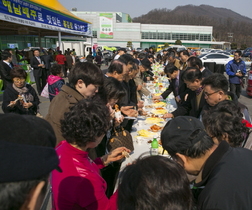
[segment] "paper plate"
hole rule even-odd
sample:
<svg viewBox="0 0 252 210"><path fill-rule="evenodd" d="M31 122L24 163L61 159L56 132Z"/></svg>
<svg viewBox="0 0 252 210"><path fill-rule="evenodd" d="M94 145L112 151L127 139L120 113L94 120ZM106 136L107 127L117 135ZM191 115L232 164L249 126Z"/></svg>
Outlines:
<svg viewBox="0 0 252 210"><path fill-rule="evenodd" d="M156 115L163 115L167 113L168 111L164 109L158 110L155 109L151 110L151 114L152 113Z"/></svg>
<svg viewBox="0 0 252 210"><path fill-rule="evenodd" d="M147 118L145 121L146 123L151 124L156 124L162 122L164 122L164 119L160 118Z"/></svg>
<svg viewBox="0 0 252 210"><path fill-rule="evenodd" d="M154 103L153 106L156 107L165 107L166 105L166 103L164 102L157 102L159 103Z"/></svg>
<svg viewBox="0 0 252 210"><path fill-rule="evenodd" d="M144 129L143 129L141 130L140 130L137 132L139 136L144 137L153 137L155 134L154 133Z"/></svg>

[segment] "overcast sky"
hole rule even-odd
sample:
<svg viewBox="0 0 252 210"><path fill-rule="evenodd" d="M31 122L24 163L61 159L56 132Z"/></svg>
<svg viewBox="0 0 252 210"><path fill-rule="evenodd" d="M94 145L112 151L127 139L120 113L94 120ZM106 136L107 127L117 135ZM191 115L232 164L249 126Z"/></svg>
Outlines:
<svg viewBox="0 0 252 210"><path fill-rule="evenodd" d="M180 1L174 0L156 0L158 1L152 0L87 0L57 0L62 4L68 9L70 10L75 7L77 8L77 11L95 11L118 12L122 12L127 13L133 18L147 13L151 10L157 8L166 8L172 10L178 6L182 6L190 4L197 6L203 4L210 5L216 7L226 8L245 16L252 18L252 0L242 0L238 1L226 0L184 0Z"/></svg>

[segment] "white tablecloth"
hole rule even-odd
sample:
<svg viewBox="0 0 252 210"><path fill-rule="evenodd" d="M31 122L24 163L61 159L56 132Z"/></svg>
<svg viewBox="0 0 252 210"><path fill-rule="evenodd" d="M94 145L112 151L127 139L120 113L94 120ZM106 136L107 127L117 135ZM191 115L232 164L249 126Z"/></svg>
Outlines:
<svg viewBox="0 0 252 210"><path fill-rule="evenodd" d="M137 137L138 133L137 132L142 129L148 130L153 124L149 124L145 123L145 117L141 116L140 115L133 125L131 134L133 138L134 147L134 151L131 153L130 158L126 158L124 162L123 162L121 166L121 170L129 163L133 162L136 159L142 154L145 153L148 155L150 150L150 143L148 143L148 141L153 139L153 137L146 138L144 137ZM169 109L170 110L166 109L170 112L176 109L177 106L174 97L172 93L171 93L168 98L168 99L170 103ZM165 125L169 119L166 119L162 124L162 126L166 126ZM158 132L155 134L159 137L157 138L159 141L160 133L162 132ZM150 109L146 110L148 111L152 110Z"/></svg>

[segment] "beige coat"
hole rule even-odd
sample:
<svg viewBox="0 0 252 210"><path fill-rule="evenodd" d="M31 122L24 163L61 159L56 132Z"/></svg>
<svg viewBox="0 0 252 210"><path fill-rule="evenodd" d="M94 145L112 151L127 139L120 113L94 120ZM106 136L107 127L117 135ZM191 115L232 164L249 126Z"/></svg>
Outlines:
<svg viewBox="0 0 252 210"><path fill-rule="evenodd" d="M150 92L144 85L143 76L140 71L139 71L134 80L136 84L136 86L141 85L142 87L142 89L137 91L137 99L138 101L141 100L143 95L147 96L151 93Z"/></svg>

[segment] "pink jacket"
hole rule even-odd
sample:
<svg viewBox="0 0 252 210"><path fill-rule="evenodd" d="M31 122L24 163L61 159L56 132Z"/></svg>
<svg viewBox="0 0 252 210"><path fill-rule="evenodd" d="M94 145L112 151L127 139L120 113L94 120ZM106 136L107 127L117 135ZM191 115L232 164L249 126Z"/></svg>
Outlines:
<svg viewBox="0 0 252 210"><path fill-rule="evenodd" d="M52 185L53 205L55 210L79 210L83 209L92 210L116 210L117 208L116 204L117 196L117 191L109 200L105 193L107 186L105 180L101 177L99 169L103 168L104 166L100 158L97 158L94 162L88 157L88 153L75 148L65 141L58 147L57 151L60 161L60 168L62 169L62 173L55 170L52 173L51 183Z"/></svg>
<svg viewBox="0 0 252 210"><path fill-rule="evenodd" d="M58 76L53 75L49 75L47 80L48 84L49 97L51 101L57 94L58 96L59 90L60 92L62 87L65 83L64 79Z"/></svg>

